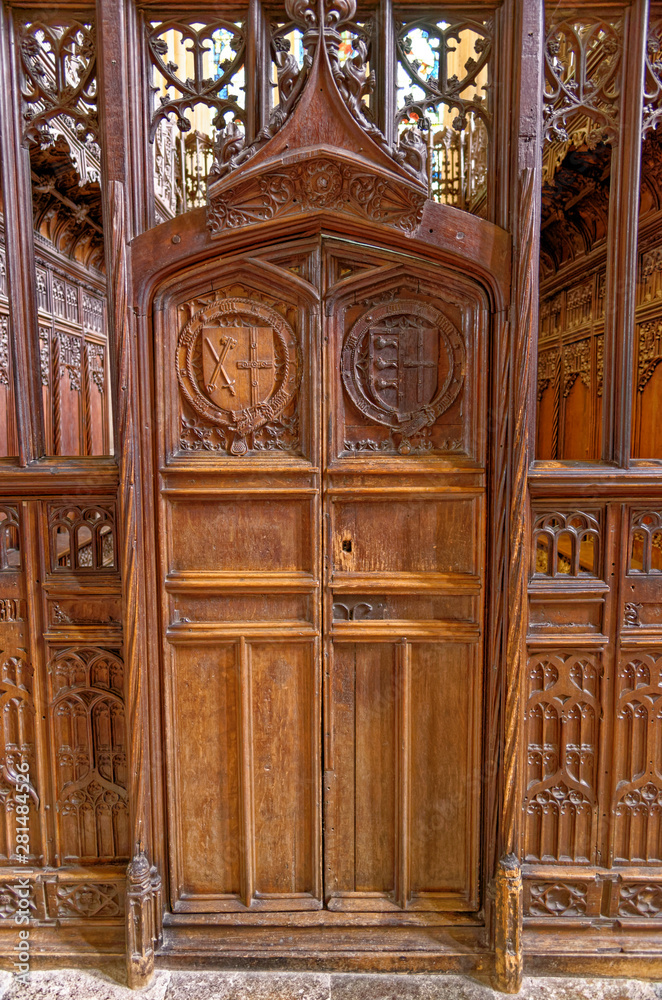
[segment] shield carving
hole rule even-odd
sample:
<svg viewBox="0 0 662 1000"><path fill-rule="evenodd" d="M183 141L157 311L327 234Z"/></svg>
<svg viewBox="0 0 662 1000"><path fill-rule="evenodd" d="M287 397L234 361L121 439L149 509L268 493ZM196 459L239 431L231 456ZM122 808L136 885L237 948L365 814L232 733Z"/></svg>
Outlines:
<svg viewBox="0 0 662 1000"><path fill-rule="evenodd" d="M275 377L274 334L272 328L263 326L216 326L202 328L202 351L203 385L205 393L213 404L225 409L236 411L255 406L268 399L274 387Z"/></svg>
<svg viewBox="0 0 662 1000"><path fill-rule="evenodd" d="M371 307L356 320L344 339L341 360L341 373L345 389L355 406L369 419L407 435L433 424L454 402L462 388L466 353L462 336L452 322L436 306L413 298L390 301Z"/></svg>
<svg viewBox="0 0 662 1000"><path fill-rule="evenodd" d="M249 299L231 296L224 298L219 292L208 305L193 315L180 331L176 354L176 374L183 396L195 412L211 423L225 429L231 440L229 451L234 457L248 452L250 435L271 421L276 421L297 395L301 376L300 350L293 329L279 312L267 304Z"/></svg>
<svg viewBox="0 0 662 1000"><path fill-rule="evenodd" d="M439 336L436 329L428 325L414 323L405 317L399 317L395 320L372 326L369 332L369 353L368 380L371 393L375 402L389 411L399 414L408 414L429 405L436 393L438 384L439 350Z"/></svg>

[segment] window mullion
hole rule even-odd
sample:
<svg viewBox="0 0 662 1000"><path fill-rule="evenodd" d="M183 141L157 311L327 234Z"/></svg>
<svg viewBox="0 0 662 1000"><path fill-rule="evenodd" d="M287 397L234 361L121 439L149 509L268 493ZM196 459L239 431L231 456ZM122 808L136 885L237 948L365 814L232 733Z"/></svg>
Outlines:
<svg viewBox="0 0 662 1000"><path fill-rule="evenodd" d="M634 349L639 193L645 52L648 18L648 0L635 0L625 14L619 137L612 154L605 299L605 377L603 419L603 458L626 468L630 462Z"/></svg>
<svg viewBox="0 0 662 1000"><path fill-rule="evenodd" d="M245 81L246 79L247 141L251 143L257 134L268 122L269 112L270 79L269 74L272 64L270 45L270 37L264 11L260 0L250 0L248 18Z"/></svg>
<svg viewBox="0 0 662 1000"><path fill-rule="evenodd" d="M0 90L0 133L2 137L2 162L3 204L9 286L9 293L19 463L25 466L44 455L44 433L41 394L37 296L33 228L31 173L29 153L22 140L23 119L17 43L14 37L15 30L11 10L3 6L0 12L0 71L5 84Z"/></svg>
<svg viewBox="0 0 662 1000"><path fill-rule="evenodd" d="M377 113L377 123L391 145L395 140L396 86L396 62L395 31L392 0L381 0L377 14L377 35L376 39L377 61L376 81Z"/></svg>

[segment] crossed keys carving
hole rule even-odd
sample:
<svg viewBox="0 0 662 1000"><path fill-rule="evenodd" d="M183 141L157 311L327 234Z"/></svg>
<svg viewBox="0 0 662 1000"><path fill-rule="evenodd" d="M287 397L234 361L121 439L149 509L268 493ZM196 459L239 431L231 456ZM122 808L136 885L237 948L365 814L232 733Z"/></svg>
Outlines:
<svg viewBox="0 0 662 1000"><path fill-rule="evenodd" d="M210 394L216 389L216 380L221 374L225 381L225 386L234 397L236 395L235 384L235 380L230 378L224 366L224 363L228 353L237 346L237 340L232 337L222 337L219 342L220 353L217 353L209 337L205 337L205 341L216 363L209 382L207 385L207 390Z"/></svg>
<svg viewBox="0 0 662 1000"><path fill-rule="evenodd" d="M260 448L260 443L254 441L254 434L271 421L276 421L293 402L298 392L301 375L299 345L293 329L277 310L253 299L217 294L213 301L193 315L180 331L175 362L178 383L184 400L206 423L222 428L227 434L225 451L235 457Z"/></svg>

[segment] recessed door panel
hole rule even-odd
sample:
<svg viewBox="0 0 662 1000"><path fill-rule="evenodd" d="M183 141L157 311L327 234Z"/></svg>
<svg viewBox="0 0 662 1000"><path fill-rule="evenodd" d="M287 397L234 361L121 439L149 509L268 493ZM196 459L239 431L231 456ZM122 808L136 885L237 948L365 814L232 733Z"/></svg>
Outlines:
<svg viewBox="0 0 662 1000"><path fill-rule="evenodd" d="M194 900L237 900L241 891L241 807L239 791L238 704L239 696L235 646L227 643L210 645L191 644L178 646L173 650L172 669L173 736L178 751L174 757L173 808L178 847L173 888L181 909Z"/></svg>
<svg viewBox="0 0 662 1000"><path fill-rule="evenodd" d="M310 642L264 641L251 643L248 649L250 679L249 734L250 745L255 855L255 897L283 903L289 898L320 896L319 818L320 774L319 719L315 662L317 650Z"/></svg>
<svg viewBox="0 0 662 1000"><path fill-rule="evenodd" d="M333 505L333 572L354 573L436 573L473 575L478 571L476 566L478 517L476 498L403 498L400 494L385 493L384 498L336 499Z"/></svg>
<svg viewBox="0 0 662 1000"><path fill-rule="evenodd" d="M227 500L221 497L172 502L168 504L171 572L262 572L311 572L313 559L313 513L310 500L291 497L284 499L249 499L240 495Z"/></svg>
<svg viewBox="0 0 662 1000"><path fill-rule="evenodd" d="M411 645L409 709L411 713L410 725L409 784L411 797L409 834L411 843L410 872L410 906L417 908L435 907L457 894L456 906L475 907L478 866L478 815L480 776L479 737L479 718L481 687L480 666L473 647L467 644L419 642Z"/></svg>

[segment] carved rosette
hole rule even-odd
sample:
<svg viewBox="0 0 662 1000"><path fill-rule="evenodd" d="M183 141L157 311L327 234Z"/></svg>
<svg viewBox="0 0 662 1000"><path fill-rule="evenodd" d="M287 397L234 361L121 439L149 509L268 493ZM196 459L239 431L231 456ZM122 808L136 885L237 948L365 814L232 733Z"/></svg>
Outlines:
<svg viewBox="0 0 662 1000"><path fill-rule="evenodd" d="M195 413L231 436L230 454L237 456L246 454L248 447L246 438L267 424L278 420L297 395L301 376L300 350L293 329L278 312L266 304L239 297L216 298L210 305L196 313L181 331L177 347L176 370L181 392Z"/></svg>
<svg viewBox="0 0 662 1000"><path fill-rule="evenodd" d="M342 350L341 371L344 387L355 406L371 420L397 431L406 437L433 424L455 401L463 385L466 359L464 343L459 332L446 316L433 306L414 299L401 299L371 308L355 322L346 337Z"/></svg>
<svg viewBox="0 0 662 1000"><path fill-rule="evenodd" d="M207 215L207 223L213 236L226 230L316 210L343 211L360 219L390 225L412 235L420 223L426 198L425 194L410 188L397 178L382 177L327 158L318 158L251 177L216 195L211 195Z"/></svg>

